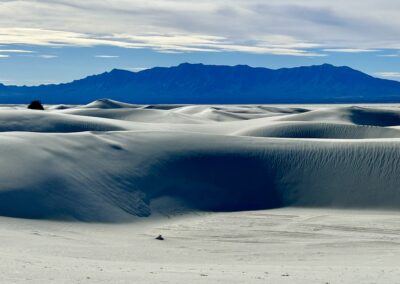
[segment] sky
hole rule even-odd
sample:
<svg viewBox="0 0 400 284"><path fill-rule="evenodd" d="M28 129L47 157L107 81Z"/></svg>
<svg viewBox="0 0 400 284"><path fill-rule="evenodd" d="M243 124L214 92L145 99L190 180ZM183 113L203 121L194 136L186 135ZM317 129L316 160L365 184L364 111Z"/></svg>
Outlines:
<svg viewBox="0 0 400 284"><path fill-rule="evenodd" d="M346 65L377 77L400 81L400 0L394 0L184 0L0 0L0 82L7 85L34 85L67 82L110 70L114 68L138 71L156 66L173 66L184 62L225 65L245 64L256 67L281 68L328 63L339 66Z"/></svg>

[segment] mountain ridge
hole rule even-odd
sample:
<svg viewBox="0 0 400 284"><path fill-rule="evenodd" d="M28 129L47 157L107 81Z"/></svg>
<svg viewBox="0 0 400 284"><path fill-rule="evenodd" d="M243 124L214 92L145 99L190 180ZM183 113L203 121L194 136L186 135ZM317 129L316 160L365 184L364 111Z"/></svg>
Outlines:
<svg viewBox="0 0 400 284"><path fill-rule="evenodd" d="M27 103L35 99L41 100L45 103L86 103L103 97L132 103L147 104L167 103L176 104L225 104L302 103L315 103L400 102L400 82L377 78L345 66L335 66L328 64L275 69L242 65L231 66L182 63L178 66L168 67L156 67L136 72L121 69L117 69L65 83L34 86L7 86L0 83L0 103Z"/></svg>

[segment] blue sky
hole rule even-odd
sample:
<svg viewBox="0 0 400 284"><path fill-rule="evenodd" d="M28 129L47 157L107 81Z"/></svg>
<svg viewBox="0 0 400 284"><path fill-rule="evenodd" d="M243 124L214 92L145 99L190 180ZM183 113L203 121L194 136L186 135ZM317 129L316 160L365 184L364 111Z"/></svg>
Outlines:
<svg viewBox="0 0 400 284"><path fill-rule="evenodd" d="M92 0L81 1L71 0L17 0L0 1L0 82L5 84L30 85L65 82L117 68L136 71L157 66L172 66L183 62L232 65L241 64L273 68L330 63L336 65L346 65L378 77L400 80L400 0L331 1L321 0L205 0L201 1L187 0L110 0L106 1Z"/></svg>

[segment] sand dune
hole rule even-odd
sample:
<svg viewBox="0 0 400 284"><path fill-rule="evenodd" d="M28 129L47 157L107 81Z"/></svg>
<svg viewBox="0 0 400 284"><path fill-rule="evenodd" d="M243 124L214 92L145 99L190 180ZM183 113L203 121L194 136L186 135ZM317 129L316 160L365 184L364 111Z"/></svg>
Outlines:
<svg viewBox="0 0 400 284"><path fill-rule="evenodd" d="M282 120L287 121L328 121L350 123L360 125L383 126L394 126L400 124L400 109L375 109L360 107L351 106L351 107L332 108L324 109L319 109L287 118L283 118Z"/></svg>
<svg viewBox="0 0 400 284"><path fill-rule="evenodd" d="M396 283L400 274L398 269L400 236L398 214L400 207L400 126L398 106L328 106L196 105L133 105L107 100L100 100L84 106L57 105L47 106L45 111L28 110L22 105L0 106L0 248L4 261L0 265L1 278L7 283L266 283ZM161 233L165 241L154 240Z"/></svg>
<svg viewBox="0 0 400 284"><path fill-rule="evenodd" d="M291 121L293 122L281 123L272 123L268 125L251 127L239 131L235 133L237 135L259 137L270 137L293 138L300 138L349 139L387 138L400 138L400 131L393 129L363 125L356 125L337 123L305 122L301 122Z"/></svg>
<svg viewBox="0 0 400 284"><path fill-rule="evenodd" d="M46 111L22 110L23 106L0 110L0 150L2 154L0 173L0 215L27 218L57 218L90 221L118 222L151 215L154 201L164 197L172 197L188 210L219 211L233 211L263 209L293 206L400 209L400 181L397 176L400 171L400 130L388 127L400 124L400 111L393 107L323 107L303 108L283 106L136 106L102 99L87 106L53 106Z"/></svg>

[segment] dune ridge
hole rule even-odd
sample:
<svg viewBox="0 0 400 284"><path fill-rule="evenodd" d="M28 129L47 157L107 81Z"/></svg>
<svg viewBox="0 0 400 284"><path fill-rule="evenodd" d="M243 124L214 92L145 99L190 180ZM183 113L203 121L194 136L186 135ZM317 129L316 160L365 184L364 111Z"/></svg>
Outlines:
<svg viewBox="0 0 400 284"><path fill-rule="evenodd" d="M131 105L102 99L87 106L53 106L44 112L27 110L20 106L0 108L0 150L2 154L0 173L0 215L24 218L80 220L85 221L121 222L151 215L154 202L164 197L172 197L189 210L222 211L253 210L291 206L400 209L400 130L396 129L400 122L400 109L396 106L342 107L322 106L318 107L264 106L195 106Z"/></svg>

